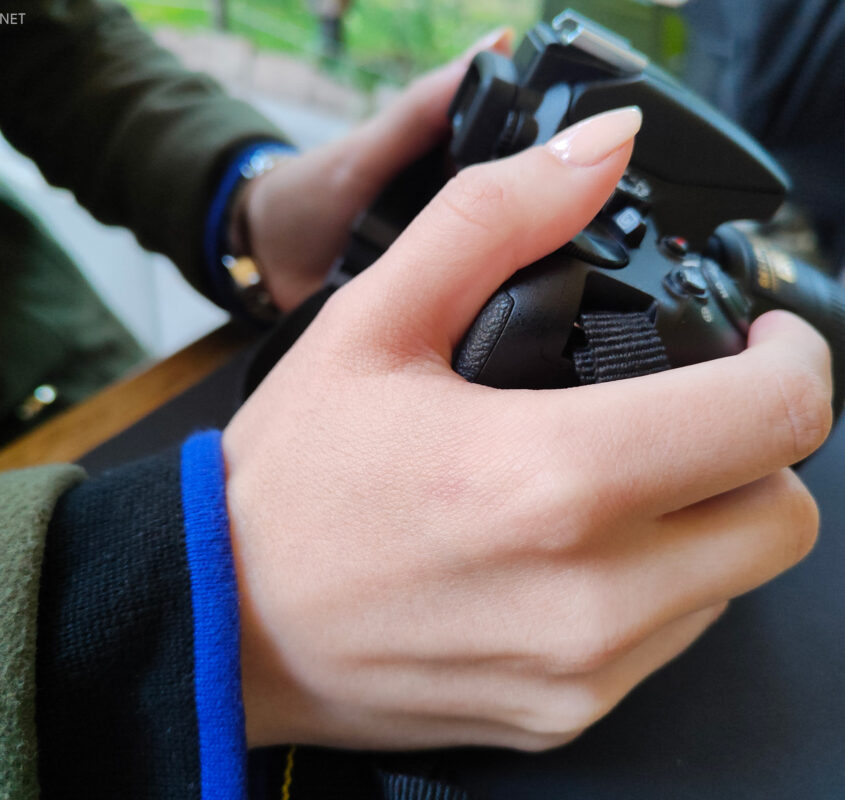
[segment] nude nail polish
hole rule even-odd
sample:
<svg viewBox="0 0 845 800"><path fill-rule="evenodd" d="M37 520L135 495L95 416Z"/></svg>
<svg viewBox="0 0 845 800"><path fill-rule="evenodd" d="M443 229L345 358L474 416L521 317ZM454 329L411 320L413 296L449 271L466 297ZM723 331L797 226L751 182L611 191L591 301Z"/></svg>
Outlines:
<svg viewBox="0 0 845 800"><path fill-rule="evenodd" d="M509 50L514 36L514 30L508 26L502 26L490 32L477 41L472 45L460 56L456 59L455 63L466 65L480 52L491 49L495 49L502 52L502 49Z"/></svg>
<svg viewBox="0 0 845 800"><path fill-rule="evenodd" d="M603 161L637 134L642 124L642 112L636 105L605 112L582 121L558 134L547 143L547 148L564 163L580 167L595 166Z"/></svg>
<svg viewBox="0 0 845 800"><path fill-rule="evenodd" d="M513 29L509 26L502 26L485 35L470 48L470 51L480 52L492 48L501 41L508 41L512 40L514 33Z"/></svg>

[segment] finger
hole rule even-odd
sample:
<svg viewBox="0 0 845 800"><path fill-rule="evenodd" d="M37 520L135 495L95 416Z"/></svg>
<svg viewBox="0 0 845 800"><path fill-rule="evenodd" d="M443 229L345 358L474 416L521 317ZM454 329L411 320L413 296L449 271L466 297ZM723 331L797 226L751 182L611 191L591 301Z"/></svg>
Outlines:
<svg viewBox="0 0 845 800"><path fill-rule="evenodd" d="M492 685L499 687L496 700L490 700L490 706L498 709L498 717L508 727L500 734L503 745L528 750L541 750L565 744L610 712L635 686L682 653L702 635L724 612L727 605L723 603L676 618L623 654L615 654L605 663L582 674L548 674L544 682L534 671L529 680L518 680L506 675Z"/></svg>
<svg viewBox="0 0 845 800"><path fill-rule="evenodd" d="M831 391L830 352L823 338L803 320L786 312L771 312L754 323L749 334L749 349L738 355L635 379L561 391L525 393L520 413L525 415L523 427L542 432L541 458L547 457L549 464L558 463L561 475L575 457L585 484L584 501L600 495L600 512L611 518L670 512L753 481L804 458L822 444L831 427ZM514 406L503 393L488 400L513 418Z"/></svg>
<svg viewBox="0 0 845 800"><path fill-rule="evenodd" d="M750 484L663 517L649 545L662 554L654 569L654 585L661 583L668 593L687 598L687 608L695 608L725 599L735 598L764 584L796 565L812 550L817 538L819 526L818 508L809 490L792 469L783 469Z"/></svg>
<svg viewBox="0 0 845 800"><path fill-rule="evenodd" d="M490 295L517 270L561 247L588 224L612 192L630 157L633 137L641 124L640 109L628 108L601 114L564 131L543 147L534 147L508 158L468 168L448 183L399 238L384 257L364 274L357 290L369 293L369 306L402 320L402 326L411 341L423 340L449 363L452 349ZM396 347L396 330L381 332Z"/></svg>
<svg viewBox="0 0 845 800"><path fill-rule="evenodd" d="M594 551L582 577L584 598L589 607L582 632L594 661L609 661L614 655L626 651L679 616L735 598L766 583L798 563L812 548L818 532L818 512L811 496L792 470L783 470L754 483L664 518L657 526L645 526L646 538L629 529L628 539L620 544L620 534L605 544L606 558Z"/></svg>
<svg viewBox="0 0 845 800"><path fill-rule="evenodd" d="M509 56L513 37L513 30L507 26L493 31L479 40L455 60L419 78L386 109L358 129L353 135L357 147L347 149L356 153L360 161L359 175L369 184L371 199L399 170L430 149L445 135L449 124L447 113L449 105L474 55L486 49Z"/></svg>
<svg viewBox="0 0 845 800"><path fill-rule="evenodd" d="M728 604L724 602L676 618L655 632L631 650L589 676L585 682L590 691L586 694L587 698L593 697L592 705L584 709L585 727L603 717L637 685L683 653L711 627L725 611Z"/></svg>
<svg viewBox="0 0 845 800"><path fill-rule="evenodd" d="M552 670L544 674L541 668L526 670L522 659L506 660L481 667L476 663L443 665L442 680L431 682L431 672L423 669L407 676L401 694L387 702L380 698L384 708L402 708L390 725L393 730L404 730L400 739L414 747L481 745L540 750L564 744L609 712L633 687L689 647L724 611L725 603L674 620L623 655L584 675L557 674ZM393 739L365 739L368 748L392 749ZM356 730L349 734L349 741L361 743L361 732ZM384 725L370 725L376 730ZM385 687L396 681L385 681Z"/></svg>

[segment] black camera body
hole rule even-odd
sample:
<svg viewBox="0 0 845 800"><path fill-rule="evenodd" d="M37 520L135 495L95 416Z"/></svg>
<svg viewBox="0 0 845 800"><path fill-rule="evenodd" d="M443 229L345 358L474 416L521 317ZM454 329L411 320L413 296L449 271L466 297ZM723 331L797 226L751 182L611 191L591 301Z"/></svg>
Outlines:
<svg viewBox="0 0 845 800"><path fill-rule="evenodd" d="M488 51L475 57L449 109L453 127L452 142L408 168L358 221L337 273L341 282L373 262L448 179L463 166L502 157L547 140L566 127L595 114L622 106L639 105L645 119L628 170L610 200L589 226L564 247L520 271L489 300L454 354L453 367L468 380L500 388L560 388L639 375L738 353L745 347L749 322L767 310L784 307L806 318L828 338L834 352L835 411L841 411L845 346L845 298L839 286L817 270L727 223L733 220L767 220L779 209L790 182L775 160L747 134L632 48L627 41L569 10L549 25L542 22L529 31L512 59Z"/></svg>

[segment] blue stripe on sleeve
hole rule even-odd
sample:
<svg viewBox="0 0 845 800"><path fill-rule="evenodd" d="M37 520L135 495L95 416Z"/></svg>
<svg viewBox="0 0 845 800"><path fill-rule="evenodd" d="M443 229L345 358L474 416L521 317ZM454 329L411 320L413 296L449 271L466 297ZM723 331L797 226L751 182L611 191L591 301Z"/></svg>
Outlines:
<svg viewBox="0 0 845 800"><path fill-rule="evenodd" d="M192 435L183 445L181 462L182 502L193 611L194 651L194 686L198 726L202 800L239 800L245 797L246 740L241 688L238 602L237 585L231 548L225 492L225 472L219 430Z"/></svg>

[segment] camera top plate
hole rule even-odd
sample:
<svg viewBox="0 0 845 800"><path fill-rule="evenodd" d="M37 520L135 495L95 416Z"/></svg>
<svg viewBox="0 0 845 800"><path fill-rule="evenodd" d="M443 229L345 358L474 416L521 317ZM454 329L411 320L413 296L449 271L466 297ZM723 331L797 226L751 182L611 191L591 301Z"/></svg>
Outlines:
<svg viewBox="0 0 845 800"><path fill-rule="evenodd" d="M789 178L768 152L743 130L633 48L627 40L572 11L565 11L550 25L542 22L529 30L512 60L490 51L476 56L452 104L453 136L450 151L457 168L507 155L546 141L563 128L599 113L623 106L637 105L643 110L643 126L636 140L631 166L648 178L655 190L654 219L660 233L684 235L695 248L702 248L713 231L724 222L739 219L768 219L778 210L790 187Z"/></svg>

